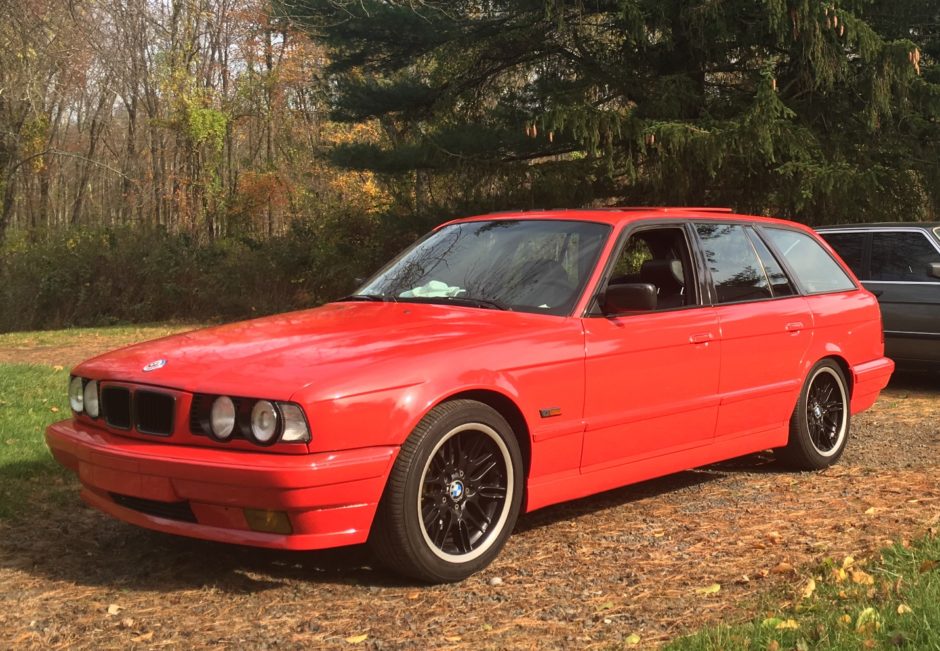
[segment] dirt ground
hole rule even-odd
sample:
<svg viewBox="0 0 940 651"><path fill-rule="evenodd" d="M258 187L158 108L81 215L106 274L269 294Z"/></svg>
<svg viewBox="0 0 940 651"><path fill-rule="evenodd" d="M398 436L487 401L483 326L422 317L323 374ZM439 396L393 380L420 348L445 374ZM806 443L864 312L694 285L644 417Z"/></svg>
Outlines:
<svg viewBox="0 0 940 651"><path fill-rule="evenodd" d="M502 555L486 571L458 585L428 587L406 582L373 567L362 547L319 553L283 553L183 539L130 527L82 506L71 483L53 488L58 498L34 504L28 516L0 525L0 648L125 648L129 647L418 649L433 648L620 648L639 638L639 647L649 647L709 623L753 616L768 599L778 604L799 593L815 566L825 558L866 557L892 541L921 534L940 520L940 378L899 374L874 409L856 418L848 451L838 466L821 473L790 473L779 469L770 455L755 455L605 493L523 516Z"/></svg>

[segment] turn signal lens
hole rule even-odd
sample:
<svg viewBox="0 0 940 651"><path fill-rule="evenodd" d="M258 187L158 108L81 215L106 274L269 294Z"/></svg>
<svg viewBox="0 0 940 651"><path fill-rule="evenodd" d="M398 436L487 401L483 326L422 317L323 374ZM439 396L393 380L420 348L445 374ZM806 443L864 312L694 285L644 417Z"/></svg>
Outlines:
<svg viewBox="0 0 940 651"><path fill-rule="evenodd" d="M98 418L100 411L98 385L96 381L92 380L85 383L83 394L84 409L87 415L93 418Z"/></svg>
<svg viewBox="0 0 940 651"><path fill-rule="evenodd" d="M82 413L84 408L83 395L83 381L81 377L75 376L70 379L68 395L69 394L70 405L73 411L77 413Z"/></svg>
<svg viewBox="0 0 940 651"><path fill-rule="evenodd" d="M280 441L285 442L308 442L310 439L310 435L302 409L298 405L290 403L277 403L283 418L283 430Z"/></svg>

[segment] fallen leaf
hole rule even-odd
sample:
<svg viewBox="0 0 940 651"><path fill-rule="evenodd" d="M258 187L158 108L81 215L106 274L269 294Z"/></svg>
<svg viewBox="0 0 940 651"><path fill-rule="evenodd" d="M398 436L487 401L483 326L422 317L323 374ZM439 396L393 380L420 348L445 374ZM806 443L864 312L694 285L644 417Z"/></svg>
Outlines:
<svg viewBox="0 0 940 651"><path fill-rule="evenodd" d="M416 600L420 598L420 592L416 591L408 594L407 597L410 600Z"/></svg>
<svg viewBox="0 0 940 651"><path fill-rule="evenodd" d="M846 580L848 575L844 569L840 568L833 568L832 573L833 577L836 583L840 583Z"/></svg>
<svg viewBox="0 0 940 651"><path fill-rule="evenodd" d="M57 413L59 412L59 408L54 406L50 408L50 411L53 413Z"/></svg>
<svg viewBox="0 0 940 651"><path fill-rule="evenodd" d="M459 636L446 636L444 637L445 641L451 642L454 643L459 642L462 640L461 636L457 635Z"/></svg>
<svg viewBox="0 0 940 651"><path fill-rule="evenodd" d="M874 585L874 578L870 575L862 570L858 570L853 570L851 573L852 581L857 584L864 585Z"/></svg>
<svg viewBox="0 0 940 651"><path fill-rule="evenodd" d="M816 583L814 579L810 578L802 591L802 595L804 599L808 598L812 596L816 589Z"/></svg>
<svg viewBox="0 0 940 651"><path fill-rule="evenodd" d="M110 604L107 608L107 614L113 616L119 614L123 608L116 604Z"/></svg>
<svg viewBox="0 0 940 651"><path fill-rule="evenodd" d="M765 618L761 623L761 627L766 628L775 628L783 621L779 618L775 617Z"/></svg>
<svg viewBox="0 0 940 651"><path fill-rule="evenodd" d="M772 573L777 574L784 574L789 573L794 571L794 567L790 563L786 562L781 562L771 570Z"/></svg>
<svg viewBox="0 0 940 651"><path fill-rule="evenodd" d="M854 564L855 560L853 556L850 555L845 557L842 563L842 568L845 569L849 568L850 566Z"/></svg>
<svg viewBox="0 0 940 651"><path fill-rule="evenodd" d="M900 615L912 613L912 609L908 606L907 605L902 603L897 608L897 613Z"/></svg>
<svg viewBox="0 0 940 651"><path fill-rule="evenodd" d="M627 646L634 646L640 643L641 638L637 633L633 633L627 637L624 641Z"/></svg>
<svg viewBox="0 0 940 651"><path fill-rule="evenodd" d="M847 614L845 614L841 616L839 621L843 624L850 624L852 620L851 616Z"/></svg>
<svg viewBox="0 0 940 651"><path fill-rule="evenodd" d="M696 592L702 595L708 595L717 594L721 589L721 585L718 583L714 583L710 585L702 588L696 589Z"/></svg>
<svg viewBox="0 0 940 651"><path fill-rule="evenodd" d="M598 607L596 612L599 612L607 610L613 609L614 605L613 601L608 601L603 603Z"/></svg>
<svg viewBox="0 0 940 651"><path fill-rule="evenodd" d="M855 626L856 632L861 632L876 631L880 629L881 625L881 618L877 611L872 607L867 607L860 612L856 620Z"/></svg>
<svg viewBox="0 0 940 651"><path fill-rule="evenodd" d="M132 642L144 642L148 641L152 639L154 635L154 631L150 631L143 634L132 638Z"/></svg>
<svg viewBox="0 0 940 651"><path fill-rule="evenodd" d="M767 649L767 651L779 651L780 647L780 646L779 642L775 640L771 640L768 644Z"/></svg>
<svg viewBox="0 0 940 651"><path fill-rule="evenodd" d="M797 621L792 619L788 619L777 624L775 628L778 630L794 630L799 629L799 625Z"/></svg>
<svg viewBox="0 0 940 651"><path fill-rule="evenodd" d="M345 639L346 642L352 644L359 644L363 642L368 638L368 634L362 634L360 635L350 636Z"/></svg>
<svg viewBox="0 0 940 651"><path fill-rule="evenodd" d="M936 560L926 560L920 565L919 569L920 573L925 573L933 570L940 566L940 562Z"/></svg>
<svg viewBox="0 0 940 651"><path fill-rule="evenodd" d="M865 516L866 515L872 515L876 513L877 509L875 507L871 507L864 511Z"/></svg>
<svg viewBox="0 0 940 651"><path fill-rule="evenodd" d="M54 371L59 372L63 371L64 369L64 367L60 365L54 365L53 368Z"/></svg>

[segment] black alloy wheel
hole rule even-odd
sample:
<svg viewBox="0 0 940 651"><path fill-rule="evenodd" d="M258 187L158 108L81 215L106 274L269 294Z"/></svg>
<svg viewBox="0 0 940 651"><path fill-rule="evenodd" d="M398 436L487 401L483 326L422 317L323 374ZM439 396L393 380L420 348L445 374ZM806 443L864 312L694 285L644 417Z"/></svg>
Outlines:
<svg viewBox="0 0 940 651"><path fill-rule="evenodd" d="M519 444L511 427L499 412L485 404L470 400L452 400L436 406L422 420L403 444L391 472L374 521L369 541L375 556L392 570L427 582L449 582L462 580L489 564L499 552L511 533L521 508L524 473Z"/></svg>

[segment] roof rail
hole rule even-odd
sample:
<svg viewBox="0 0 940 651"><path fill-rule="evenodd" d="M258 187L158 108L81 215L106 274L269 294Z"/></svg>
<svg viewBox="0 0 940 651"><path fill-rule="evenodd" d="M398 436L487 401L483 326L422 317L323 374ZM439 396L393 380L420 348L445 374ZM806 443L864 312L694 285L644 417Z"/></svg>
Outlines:
<svg viewBox="0 0 940 651"><path fill-rule="evenodd" d="M700 206L612 206L600 208L596 210L623 211L651 211L674 212L685 212L689 211L696 212L733 213L732 209L728 207Z"/></svg>

